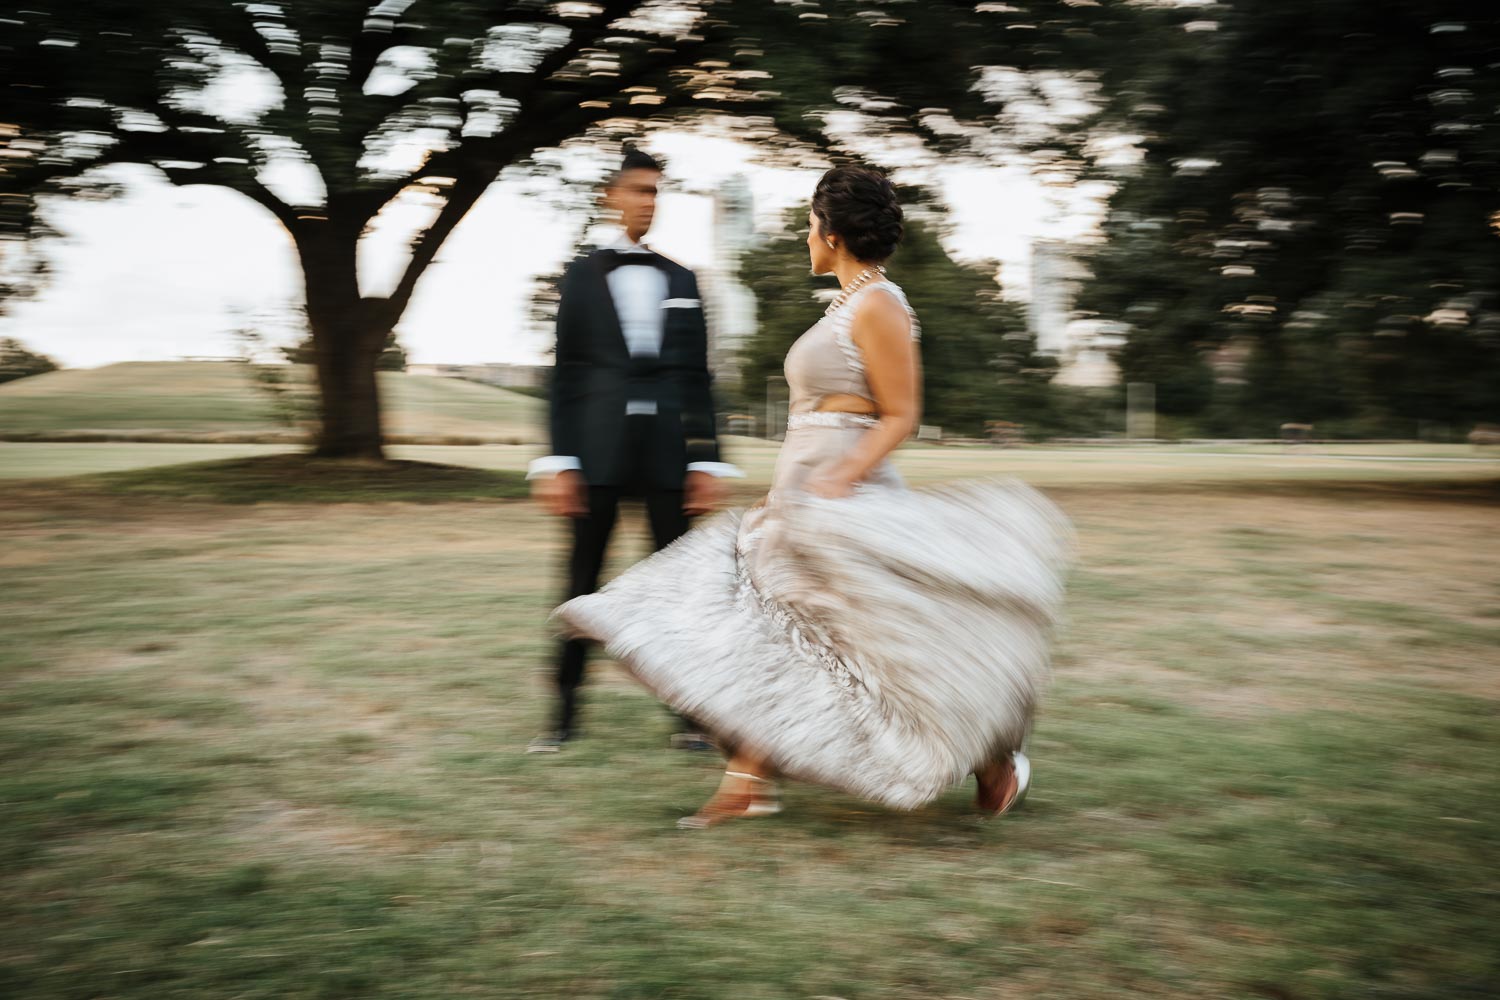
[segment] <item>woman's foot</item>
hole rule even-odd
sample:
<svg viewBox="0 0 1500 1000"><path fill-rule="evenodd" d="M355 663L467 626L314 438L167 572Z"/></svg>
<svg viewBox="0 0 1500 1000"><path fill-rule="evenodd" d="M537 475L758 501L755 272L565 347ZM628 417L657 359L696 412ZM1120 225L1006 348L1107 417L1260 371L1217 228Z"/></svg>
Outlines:
<svg viewBox="0 0 1500 1000"><path fill-rule="evenodd" d="M976 804L980 809L999 817L1020 805L1029 789L1031 770L1029 759L1020 751L1015 751L1005 757L975 772L978 783Z"/></svg>
<svg viewBox="0 0 1500 1000"><path fill-rule="evenodd" d="M704 829L734 819L773 815L781 811L778 790L771 780L746 772L726 771L724 779L714 796L694 815L681 818L676 825L681 829Z"/></svg>

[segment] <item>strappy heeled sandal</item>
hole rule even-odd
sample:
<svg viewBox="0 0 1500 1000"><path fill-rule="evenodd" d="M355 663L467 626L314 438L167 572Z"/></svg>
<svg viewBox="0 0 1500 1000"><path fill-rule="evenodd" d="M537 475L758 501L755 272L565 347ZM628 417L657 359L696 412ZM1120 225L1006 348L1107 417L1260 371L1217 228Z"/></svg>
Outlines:
<svg viewBox="0 0 1500 1000"><path fill-rule="evenodd" d="M725 785L731 779L750 783L753 787L748 791L726 792L722 783L720 789L698 813L678 819L677 827L686 830L700 830L734 819L780 814L782 809L777 788L773 780L744 772L725 771Z"/></svg>

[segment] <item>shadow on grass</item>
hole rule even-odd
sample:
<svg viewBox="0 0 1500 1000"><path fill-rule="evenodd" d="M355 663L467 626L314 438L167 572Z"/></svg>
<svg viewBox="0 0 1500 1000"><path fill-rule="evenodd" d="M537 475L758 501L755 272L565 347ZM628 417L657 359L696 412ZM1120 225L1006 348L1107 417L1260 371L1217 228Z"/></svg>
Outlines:
<svg viewBox="0 0 1500 1000"><path fill-rule="evenodd" d="M49 484L82 493L235 504L270 502L315 503L379 502L394 501L428 503L521 498L529 492L522 473L412 461L358 462L320 459L298 454L273 455L163 466L66 478Z"/></svg>

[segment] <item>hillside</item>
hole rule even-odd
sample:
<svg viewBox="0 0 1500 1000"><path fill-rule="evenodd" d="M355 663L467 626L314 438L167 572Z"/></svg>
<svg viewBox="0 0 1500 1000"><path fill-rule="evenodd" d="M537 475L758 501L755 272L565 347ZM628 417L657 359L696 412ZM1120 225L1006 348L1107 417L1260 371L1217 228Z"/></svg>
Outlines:
<svg viewBox="0 0 1500 1000"><path fill-rule="evenodd" d="M243 367L231 362L126 362L93 369L64 370L0 384L0 437L104 434L148 439L165 436L230 437L287 434L274 418L268 397L253 385ZM542 401L485 385L453 379L383 371L380 377L387 433L398 438L476 438L528 442L540 439Z"/></svg>

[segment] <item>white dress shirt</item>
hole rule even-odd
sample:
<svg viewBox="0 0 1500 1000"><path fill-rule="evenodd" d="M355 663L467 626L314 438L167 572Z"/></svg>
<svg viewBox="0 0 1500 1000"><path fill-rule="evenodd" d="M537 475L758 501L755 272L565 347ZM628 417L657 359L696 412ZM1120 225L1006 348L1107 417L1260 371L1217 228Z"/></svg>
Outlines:
<svg viewBox="0 0 1500 1000"><path fill-rule="evenodd" d="M622 263L609 272L606 279L629 353L633 357L657 357L660 353L663 336L663 303L667 300L669 287L667 274L657 266L644 262L639 265ZM606 247L623 255L649 255L649 250L623 236ZM627 415L655 415L657 403L653 400L635 400L627 403Z"/></svg>
<svg viewBox="0 0 1500 1000"><path fill-rule="evenodd" d="M647 262L640 265L620 264L607 274L606 279L629 353L633 357L657 357L660 353L664 329L664 309L668 299L668 277L661 268ZM576 456L548 456L533 461L528 468L528 479L582 468ZM687 472L697 471L720 477L743 477L743 473L733 465L716 462L688 463ZM635 242L623 233L602 248L625 254L647 254L651 252L644 244ZM657 414L656 400L629 400L626 406L626 416Z"/></svg>

